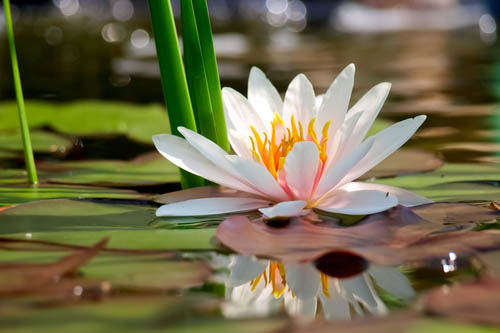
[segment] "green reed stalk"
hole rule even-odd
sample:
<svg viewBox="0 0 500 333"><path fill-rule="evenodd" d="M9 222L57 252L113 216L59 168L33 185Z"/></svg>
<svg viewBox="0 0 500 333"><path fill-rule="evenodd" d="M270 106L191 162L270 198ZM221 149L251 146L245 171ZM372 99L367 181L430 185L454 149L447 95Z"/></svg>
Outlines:
<svg viewBox="0 0 500 333"><path fill-rule="evenodd" d="M169 118L173 134L180 136L177 126L183 126L196 132L196 126L190 97L178 42L174 18L170 2L170 0L149 0L149 4L151 17L160 69L163 92L168 111ZM183 188L203 186L205 183L203 179L185 171L181 170L181 182Z"/></svg>
<svg viewBox="0 0 500 333"><path fill-rule="evenodd" d="M221 87L215 52L211 27L209 12L206 0L195 0L193 2L194 12L198 29L198 33L203 57L205 72L207 78L212 110L217 136L217 142L220 147L229 152L229 144L225 119L221 91Z"/></svg>
<svg viewBox="0 0 500 333"><path fill-rule="evenodd" d="M205 70L203 58L194 11L192 0L181 0L181 18L184 53L184 61L188 85L196 121L198 129L202 135L217 143L217 134L215 126L215 122L212 111L212 106L209 88Z"/></svg>
<svg viewBox="0 0 500 333"><path fill-rule="evenodd" d="M23 144L26 168L28 176L29 183L34 184L38 183L36 168L32 149L28 123L26 114L23 94L17 57L15 45L13 27L9 0L3 0L3 4L5 17L10 54L15 92L18 106L18 112L20 123Z"/></svg>

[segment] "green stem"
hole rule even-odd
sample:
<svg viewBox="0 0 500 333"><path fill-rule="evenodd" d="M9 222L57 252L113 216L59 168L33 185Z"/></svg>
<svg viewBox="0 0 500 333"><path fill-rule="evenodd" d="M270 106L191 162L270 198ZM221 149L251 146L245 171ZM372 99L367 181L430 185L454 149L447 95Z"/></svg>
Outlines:
<svg viewBox="0 0 500 333"><path fill-rule="evenodd" d="M38 183L36 168L31 143L29 129L25 108L24 100L17 57L15 45L13 27L10 6L9 0L3 0L3 4L6 24L8 41L9 45L12 68L15 91L18 107L18 111L20 123L24 152L26 167L29 183L34 184Z"/></svg>
<svg viewBox="0 0 500 333"><path fill-rule="evenodd" d="M183 126L196 132L196 126L185 74L179 47L173 13L171 7L170 0L149 0L149 4L160 70L163 91L170 121L172 133L180 136L177 126ZM204 185L204 180L181 169L181 181L183 188L194 187Z"/></svg>
<svg viewBox="0 0 500 333"><path fill-rule="evenodd" d="M229 152L229 145L221 92L221 87L214 46L209 13L206 0L195 0L193 2L200 43L203 57L205 71L207 77L213 116L217 135L217 143L224 149Z"/></svg>

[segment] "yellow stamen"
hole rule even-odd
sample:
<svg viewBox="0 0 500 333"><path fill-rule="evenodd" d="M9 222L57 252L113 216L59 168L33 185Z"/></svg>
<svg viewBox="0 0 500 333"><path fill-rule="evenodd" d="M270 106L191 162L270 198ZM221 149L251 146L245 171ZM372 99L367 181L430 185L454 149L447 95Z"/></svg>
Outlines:
<svg viewBox="0 0 500 333"><path fill-rule="evenodd" d="M278 172L283 168L286 157L293 148L295 143L308 140L315 143L320 153L320 160L325 164L327 157L327 146L329 138L328 133L331 122L329 121L323 126L320 139L315 131L314 126L316 120L314 117L309 123L307 129L307 138L304 138L304 128L300 121L296 121L294 115L291 116L290 127L286 127L286 133L280 138L276 138L279 132L277 126L284 126L284 122L278 113L275 113L271 125L270 138L266 132L259 134L253 126L249 126L254 137L250 136L251 144L251 152L255 160L263 164L273 176L276 179L278 179Z"/></svg>
<svg viewBox="0 0 500 333"><path fill-rule="evenodd" d="M262 274L260 275L255 279L251 282L251 291L254 291L256 288L262 276Z"/></svg>
<svg viewBox="0 0 500 333"><path fill-rule="evenodd" d="M325 296L330 297L329 288L329 282L328 277L326 274L322 273L321 272L321 276L322 290Z"/></svg>

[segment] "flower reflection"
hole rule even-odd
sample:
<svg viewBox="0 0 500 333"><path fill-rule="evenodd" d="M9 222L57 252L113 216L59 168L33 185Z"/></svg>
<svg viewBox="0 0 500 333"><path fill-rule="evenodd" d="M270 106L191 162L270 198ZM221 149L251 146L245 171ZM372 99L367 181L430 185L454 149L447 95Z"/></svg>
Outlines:
<svg viewBox="0 0 500 333"><path fill-rule="evenodd" d="M228 257L219 258L219 264L225 264L229 269L229 275L224 280L226 287L226 301L222 307L224 316L233 318L266 316L278 312L284 302L285 311L291 316L299 319L308 320L314 319L319 312L317 307L321 306L324 318L328 320L348 320L357 316L373 315L380 316L384 315L388 312L387 307L376 292L375 284L400 300L409 300L414 296L414 292L408 280L404 275L394 268L372 265L365 270L353 276L343 279L330 276L318 270L313 263L285 264L269 260L263 260L253 257L238 255L233 255Z"/></svg>

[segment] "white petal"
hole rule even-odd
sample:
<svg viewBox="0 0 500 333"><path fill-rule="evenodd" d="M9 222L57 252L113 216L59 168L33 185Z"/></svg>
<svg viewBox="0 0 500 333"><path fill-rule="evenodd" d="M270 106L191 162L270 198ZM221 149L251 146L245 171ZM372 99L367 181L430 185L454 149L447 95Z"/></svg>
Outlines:
<svg viewBox="0 0 500 333"><path fill-rule="evenodd" d="M223 103L225 114L231 125L229 128L233 128L238 131L244 136L248 137L253 135L250 129L251 124L259 134L266 132L270 128L270 124L266 119L262 119L247 99L242 94L231 88L222 88Z"/></svg>
<svg viewBox="0 0 500 333"><path fill-rule="evenodd" d="M309 299L316 296L318 292L320 283L320 273L312 264L308 263L308 264L285 264L286 277L286 281L288 286L298 299Z"/></svg>
<svg viewBox="0 0 500 333"><path fill-rule="evenodd" d="M326 95L323 94L319 94L321 95L317 95L315 100L316 110L320 110L318 109L320 108L322 103L323 103L324 96Z"/></svg>
<svg viewBox="0 0 500 333"><path fill-rule="evenodd" d="M368 139L360 145L354 151L332 166L324 173L322 177L316 190L315 197L320 200L326 199L335 189L338 184L353 167L358 164L360 160L364 158L371 148L374 142L374 139ZM324 197L321 199L318 198Z"/></svg>
<svg viewBox="0 0 500 333"><path fill-rule="evenodd" d="M241 176L239 170L234 168L234 167L225 157L229 155L225 151L216 144L203 136L197 133L183 127L179 127L178 129L188 142L206 158L218 167L226 172L239 181L238 185L243 191L258 194L262 194L253 184L248 182L245 178Z"/></svg>
<svg viewBox="0 0 500 333"><path fill-rule="evenodd" d="M315 131L320 134L323 127L328 121L332 121L329 130L329 137L333 138L335 134L344 121L348 108L354 82L355 66L350 64L338 75L325 94L321 105L317 114L317 120L315 124Z"/></svg>
<svg viewBox="0 0 500 333"><path fill-rule="evenodd" d="M241 255L232 255L230 262L227 268L231 271L228 280L227 285L231 287L235 287L243 284L249 282L257 277L261 274L266 270L268 264L268 260L260 260L254 257Z"/></svg>
<svg viewBox="0 0 500 333"><path fill-rule="evenodd" d="M277 113L282 116L283 102L277 90L263 72L258 67L252 67L249 77L248 86L248 99L256 111L265 122L271 122L273 118L273 113Z"/></svg>
<svg viewBox="0 0 500 333"><path fill-rule="evenodd" d="M248 159L253 159L251 143L249 136L247 132L241 132L234 128L230 126L229 122L226 120L228 127L227 129L229 142L234 152L238 155L244 157Z"/></svg>
<svg viewBox="0 0 500 333"><path fill-rule="evenodd" d="M252 184L254 188L258 189L264 196L272 198L277 201L288 201L289 197L269 171L261 164L235 155L225 155L226 158L239 173L241 177L245 179L248 183Z"/></svg>
<svg viewBox="0 0 500 333"><path fill-rule="evenodd" d="M351 319L349 303L344 297L340 294L335 285L335 280L329 277L329 286L328 290L329 292L329 296L327 296L322 293L320 293L319 297L322 304L323 311L325 316L325 319L330 320L347 320Z"/></svg>
<svg viewBox="0 0 500 333"><path fill-rule="evenodd" d="M367 134L374 121L378 115L388 95L391 88L391 83L380 83L368 91L347 113L345 122L351 121L353 117L360 116L359 120L354 128L350 133L350 137L346 140L344 148L344 154L350 151L360 144Z"/></svg>
<svg viewBox="0 0 500 333"><path fill-rule="evenodd" d="M300 122L304 128L307 128L310 121L316 114L316 99L313 87L309 80L308 80L304 74L299 74L291 82L286 92L283 109L283 119L286 126L291 126L291 118L293 114L296 122Z"/></svg>
<svg viewBox="0 0 500 333"><path fill-rule="evenodd" d="M156 214L158 216L194 216L215 215L235 212L256 210L256 209L268 206L272 203L268 201L252 198L207 198L188 200L180 202L164 205L157 209Z"/></svg>
<svg viewBox="0 0 500 333"><path fill-rule="evenodd" d="M375 141L372 147L365 157L356 165L341 182L346 183L356 179L371 169L399 148L410 139L410 138L425 120L426 116L422 115L414 118L410 118L395 124L374 135Z"/></svg>
<svg viewBox="0 0 500 333"><path fill-rule="evenodd" d="M407 277L396 269L390 267L386 267L371 265L368 271L369 274L374 278L376 283L382 288L386 290L390 294L400 299L407 300L412 298L416 295Z"/></svg>
<svg viewBox="0 0 500 333"><path fill-rule="evenodd" d="M424 197L409 191L399 188L386 185L375 184L371 183L357 182L352 182L344 185L340 188L348 191L369 190L376 190L384 192L388 192L393 195L397 197L398 203L402 205L407 207L411 207L426 204L434 202L433 201Z"/></svg>
<svg viewBox="0 0 500 333"><path fill-rule="evenodd" d="M153 135L153 141L158 151L171 162L183 169L187 171L216 183L232 188L243 191L248 191L248 186L245 185L226 171L225 171L214 164L200 153L199 151L189 144L186 140L176 136L168 134Z"/></svg>
<svg viewBox="0 0 500 333"><path fill-rule="evenodd" d="M309 210L304 210L304 207L308 204L304 201L284 201L286 202L281 202L276 205L272 207L259 209L259 211L263 213L267 218L286 217L301 216L305 215L311 211Z"/></svg>
<svg viewBox="0 0 500 333"><path fill-rule="evenodd" d="M316 315L317 307L317 298L315 297L308 299L300 299L297 297L294 298L290 292L285 295L285 308L288 314L293 317L297 319L309 321L314 319Z"/></svg>
<svg viewBox="0 0 500 333"><path fill-rule="evenodd" d="M329 199L321 203L317 208L328 212L352 215L359 215L372 214L384 211L390 208L395 207L398 203L397 199L394 195L379 191L374 190L356 191L349 192L342 190L337 190Z"/></svg>
<svg viewBox="0 0 500 333"><path fill-rule="evenodd" d="M332 163L336 163L340 159L352 151L353 150L347 150L347 145L350 137L362 114L358 112L358 114L350 118L345 120L336 136L339 137L339 141L337 144L337 148L334 153L332 148L331 152L332 156L328 156L327 162L324 169L328 170L328 169ZM354 149L359 146L358 144Z"/></svg>
<svg viewBox="0 0 500 333"><path fill-rule="evenodd" d="M383 315L387 313L387 308L377 295L366 274L361 274L355 277L343 280L341 280L341 284L346 291L352 293L355 297L358 300L372 313L378 315Z"/></svg>
<svg viewBox="0 0 500 333"><path fill-rule="evenodd" d="M318 172L320 157L318 149L315 143L310 141L303 141L295 144L290 152L285 159L284 168L286 175L286 180L287 184L296 198L303 200L309 200L314 186L317 172Z"/></svg>

